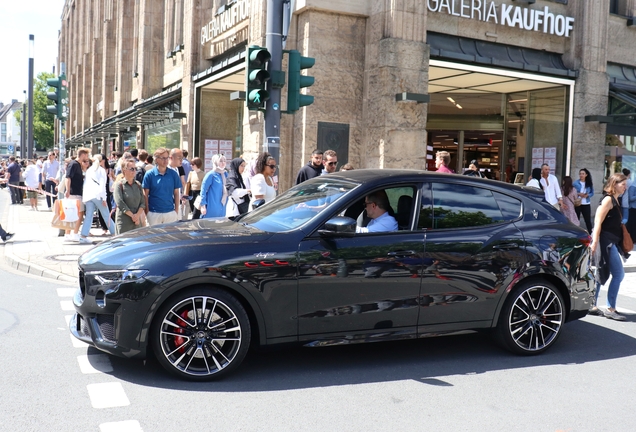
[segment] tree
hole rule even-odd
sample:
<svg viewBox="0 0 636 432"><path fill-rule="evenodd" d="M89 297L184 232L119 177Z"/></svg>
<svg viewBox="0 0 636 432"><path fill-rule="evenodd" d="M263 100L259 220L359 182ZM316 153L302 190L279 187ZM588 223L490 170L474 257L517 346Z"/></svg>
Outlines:
<svg viewBox="0 0 636 432"><path fill-rule="evenodd" d="M34 110L33 123L33 130L34 142L36 146L36 151L45 151L54 148L54 115L47 111L46 106L53 103L47 98L47 94L49 87L46 79L55 78L55 74L44 72L40 72L34 82L33 103ZM14 115L19 124L21 118L22 111L16 111ZM28 99L25 103L25 111L26 119L28 119Z"/></svg>

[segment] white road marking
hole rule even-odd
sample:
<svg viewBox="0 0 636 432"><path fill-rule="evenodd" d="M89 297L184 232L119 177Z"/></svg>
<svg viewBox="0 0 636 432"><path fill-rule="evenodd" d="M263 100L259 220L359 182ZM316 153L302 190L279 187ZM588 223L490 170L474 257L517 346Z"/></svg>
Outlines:
<svg viewBox="0 0 636 432"><path fill-rule="evenodd" d="M74 311L75 309L71 300L63 300L65 301L60 301L60 305L63 311Z"/></svg>
<svg viewBox="0 0 636 432"><path fill-rule="evenodd" d="M90 384L86 386L90 397L92 406L97 409L99 409L126 406L131 405L120 382L111 382L110 383Z"/></svg>
<svg viewBox="0 0 636 432"><path fill-rule="evenodd" d="M65 318L67 329L69 325L70 323L71 318L72 320L73 315L66 315Z"/></svg>
<svg viewBox="0 0 636 432"><path fill-rule="evenodd" d="M73 297L75 293L78 290L75 288L57 288L57 293L59 297Z"/></svg>
<svg viewBox="0 0 636 432"><path fill-rule="evenodd" d="M81 372L84 374L107 373L114 371L108 356L104 354L92 354L90 355L82 355L77 357Z"/></svg>
<svg viewBox="0 0 636 432"><path fill-rule="evenodd" d="M99 425L100 432L143 432L141 426L138 421L134 420L127 420L129 421L112 422Z"/></svg>

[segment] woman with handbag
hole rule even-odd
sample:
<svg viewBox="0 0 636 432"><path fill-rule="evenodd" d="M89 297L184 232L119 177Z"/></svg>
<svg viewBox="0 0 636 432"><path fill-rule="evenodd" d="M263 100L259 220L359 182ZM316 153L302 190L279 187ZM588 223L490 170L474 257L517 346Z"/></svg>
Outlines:
<svg viewBox="0 0 636 432"><path fill-rule="evenodd" d="M250 203L250 211L253 210L253 202L259 200L264 200L266 204L276 198L276 190L273 178L277 168L276 161L271 154L264 152L257 157L256 168L257 173L251 180L251 188L253 200Z"/></svg>
<svg viewBox="0 0 636 432"><path fill-rule="evenodd" d="M250 200L250 190L245 187L244 181L242 175L245 169L246 163L241 157L233 159L230 163L230 167L228 176L226 182L226 187L229 198L226 208L226 217L232 218L248 212Z"/></svg>
<svg viewBox="0 0 636 432"><path fill-rule="evenodd" d="M201 188L201 202L200 204L201 218L224 217L226 213L225 206L226 206L228 197L225 185L226 181L226 174L225 169L226 163L226 159L224 155L218 154L212 157L212 170L207 173L203 180Z"/></svg>
<svg viewBox="0 0 636 432"><path fill-rule="evenodd" d="M622 174L611 175L603 189L603 197L595 215L595 228L592 234L592 240L591 249L597 264L595 305L590 309L589 314L604 316L608 318L624 322L625 318L616 311L616 303L619 289L624 276L623 259L627 257L632 250L624 250L624 241L632 241L621 222L622 217L618 199L625 191L627 178ZM596 306L600 289L607 281L611 274L611 281L608 288L607 299L607 310L603 311Z"/></svg>
<svg viewBox="0 0 636 432"><path fill-rule="evenodd" d="M591 207L590 198L594 195L594 191L591 174L585 167L579 171L579 178L573 182L573 186L581 199L580 205L575 207L576 216L580 218L582 214L588 232L592 233L591 212Z"/></svg>
<svg viewBox="0 0 636 432"><path fill-rule="evenodd" d="M200 204L201 199L199 198L201 191L201 186L206 173L201 170L202 166L202 160L196 156L190 163L192 167L192 169L188 175L188 178L186 184L185 195L190 197L189 203L192 215L192 219L198 219L201 217ZM195 206L197 199L199 204Z"/></svg>
<svg viewBox="0 0 636 432"><path fill-rule="evenodd" d="M575 208L577 201L580 205L580 199L577 191L573 186L573 182L571 176L565 176L562 181L562 185L561 187L563 199L563 203L561 206L561 210L564 215L573 223L578 226L580 225L579 219L576 214Z"/></svg>
<svg viewBox="0 0 636 432"><path fill-rule="evenodd" d="M122 168L123 178L116 181L113 192L116 205L115 225L117 234L121 234L128 231L145 226L145 199L141 184L135 180L137 169L134 159L128 159Z"/></svg>
<svg viewBox="0 0 636 432"><path fill-rule="evenodd" d="M88 238L93 220L94 212L97 211L102 214L103 220L107 222L109 234L115 234L115 227L111 220L106 200L107 173L101 164L102 156L98 154L92 157L93 165L86 170L83 187L82 198L86 208L85 217L81 228L80 243L92 243Z"/></svg>

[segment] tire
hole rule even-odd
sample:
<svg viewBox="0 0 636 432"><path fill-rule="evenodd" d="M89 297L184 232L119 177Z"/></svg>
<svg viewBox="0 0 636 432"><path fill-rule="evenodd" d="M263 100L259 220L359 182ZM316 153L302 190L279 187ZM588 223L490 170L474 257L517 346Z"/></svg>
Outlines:
<svg viewBox="0 0 636 432"><path fill-rule="evenodd" d="M565 320L564 303L560 292L551 284L545 281L538 280L520 284L514 289L509 296L500 315L497 331L498 338L504 347L515 353L523 355L535 355L543 352L553 345L561 333Z"/></svg>
<svg viewBox="0 0 636 432"><path fill-rule="evenodd" d="M159 363L169 372L185 380L198 381L206 381L218 379L230 373L239 366L246 356L251 341L251 329L248 316L244 308L234 296L218 288L200 288L185 291L170 299L161 307L155 318L151 337L154 354Z"/></svg>

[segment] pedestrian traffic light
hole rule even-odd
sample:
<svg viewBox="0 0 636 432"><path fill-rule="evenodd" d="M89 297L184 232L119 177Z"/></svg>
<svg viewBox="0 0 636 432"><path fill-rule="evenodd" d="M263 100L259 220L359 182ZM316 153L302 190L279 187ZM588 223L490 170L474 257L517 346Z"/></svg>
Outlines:
<svg viewBox="0 0 636 432"><path fill-rule="evenodd" d="M47 79L47 85L55 88L55 92L47 92L47 98L53 100L55 104L47 106L47 111L57 116L60 121L66 121L68 117L68 94L67 83L65 74L61 74L58 78Z"/></svg>
<svg viewBox="0 0 636 432"><path fill-rule="evenodd" d="M311 105L314 101L314 97L309 95L304 95L300 93L301 88L309 87L314 84L314 77L301 75L301 70L313 67L315 63L315 58L305 57L301 56L299 51L295 50L290 50L288 59L288 90L287 113L292 113L298 111L300 107Z"/></svg>
<svg viewBox="0 0 636 432"><path fill-rule="evenodd" d="M266 69L266 64L271 58L270 52L265 48L257 46L250 46L247 48L246 65L246 102L249 110L255 110L264 109L265 103L269 98L269 92L265 90L265 84L270 78L270 74Z"/></svg>

